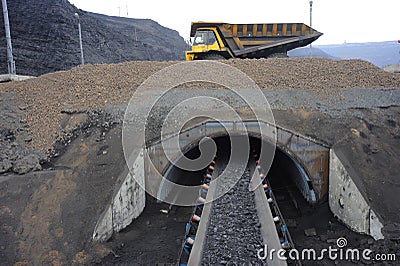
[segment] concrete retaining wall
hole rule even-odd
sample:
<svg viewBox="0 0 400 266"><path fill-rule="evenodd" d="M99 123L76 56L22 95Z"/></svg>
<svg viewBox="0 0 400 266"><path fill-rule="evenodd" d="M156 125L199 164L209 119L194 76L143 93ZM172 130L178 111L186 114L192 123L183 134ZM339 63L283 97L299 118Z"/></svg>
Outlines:
<svg viewBox="0 0 400 266"><path fill-rule="evenodd" d="M143 188L145 177L144 157L142 149L135 161L131 172L125 170L125 177L119 188L112 199L112 202L106 208L96 225L92 238L96 241L105 241L109 239L114 232L118 232L126 227L136 218L141 214L145 206L145 191Z"/></svg>
<svg viewBox="0 0 400 266"><path fill-rule="evenodd" d="M348 171L333 149L331 149L330 154L329 181L329 206L334 215L351 229L357 232L370 235L375 239L383 239L383 236L381 232L383 225L375 213L370 207L367 199L360 191L356 184L353 180Z"/></svg>
<svg viewBox="0 0 400 266"><path fill-rule="evenodd" d="M30 76L15 75L9 74L3 74L5 75L0 75L0 83L3 82L20 81L30 79L36 77Z"/></svg>

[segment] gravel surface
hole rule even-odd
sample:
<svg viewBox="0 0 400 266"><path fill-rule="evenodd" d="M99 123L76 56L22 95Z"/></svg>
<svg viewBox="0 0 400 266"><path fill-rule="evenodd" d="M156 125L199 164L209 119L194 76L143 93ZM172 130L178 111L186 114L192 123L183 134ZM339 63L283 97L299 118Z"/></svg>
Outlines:
<svg viewBox="0 0 400 266"><path fill-rule="evenodd" d="M257 213L254 200L254 192L248 190L249 184L251 177L251 170L248 168L233 188L226 194L213 202L212 209L210 215L210 222L207 230L202 257L202 265L262 265L262 261L257 258L257 250L264 246L259 227L261 226ZM218 182L217 191L222 189L226 186L226 182ZM226 169L232 172L232 176L236 174L233 169Z"/></svg>
<svg viewBox="0 0 400 266"><path fill-rule="evenodd" d="M26 119L32 134L32 145L35 149L45 152L52 151L55 141L63 137L65 133L60 129L61 111L66 110L84 110L103 107L109 103L124 104L128 101L138 86L148 77L161 69L177 62L127 62L127 63L104 65L87 65L78 67L69 71L47 74L35 79L25 81L0 84L0 92L15 92L20 95L29 107ZM328 97L340 100L340 90L344 88L400 88L400 75L387 73L370 63L359 60L348 60L336 61L325 59L261 59L259 60L228 60L223 62L236 67L247 74L262 88L270 90L287 89L303 89L312 91L318 97L322 99Z"/></svg>

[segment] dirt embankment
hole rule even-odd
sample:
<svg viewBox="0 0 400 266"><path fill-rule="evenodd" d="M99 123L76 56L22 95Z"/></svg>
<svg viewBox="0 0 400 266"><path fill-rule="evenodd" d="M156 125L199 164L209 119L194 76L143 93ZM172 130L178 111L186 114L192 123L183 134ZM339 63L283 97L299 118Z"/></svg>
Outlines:
<svg viewBox="0 0 400 266"><path fill-rule="evenodd" d="M351 102L357 98L374 97L371 93L363 93L363 88L382 88L391 93L387 88L400 88L400 75L385 72L370 63L358 60L349 60L337 61L325 59L263 59L259 60L228 60L224 62L241 70L247 74L264 90L273 92L285 90L284 97L302 97L307 99L304 104L289 106L273 112L280 125L335 146L344 150L350 156L371 195L373 204L389 213L392 220L398 216L379 200L384 194L385 189L397 191L398 181L396 181L395 166L400 148L398 142L400 123L396 107L385 106L381 108L377 105L369 111L367 106L369 101L363 101L363 107L345 107L344 101ZM22 138L23 146L49 155L53 152L56 141L68 139L72 130L87 120L86 111L116 104L126 104L139 85L156 72L177 62L129 62L113 65L87 65L78 67L68 71L49 74L29 80L4 84L0 84L0 91L17 95L22 101L18 104L23 110L15 107L23 124L9 124L18 126L11 129L17 135L29 135ZM3 148L2 153L2 172L12 171L14 164L9 162L8 148ZM362 88L354 94L347 93L349 99L343 99L345 88ZM39 169L36 162L28 171ZM34 157L35 162L44 160ZM376 178L383 175L387 180ZM24 155L31 154L30 149ZM203 84L205 89L210 84ZM340 114L333 115L339 110Z"/></svg>
<svg viewBox="0 0 400 266"><path fill-rule="evenodd" d="M54 151L54 143L63 138L68 139L72 131L78 126L84 129L79 132L79 137L66 147L66 154L58 158L55 164L55 171L42 171L20 176L5 175L0 177L0 227L2 236L0 240L0 257L11 263L16 261L34 263L70 263L100 262L99 258L106 256L110 251L102 246L92 246L90 239L95 224L112 192L112 187L124 163L120 137L120 126L112 127L114 119L106 113L87 111L127 103L135 90L147 77L161 69L177 62L130 62L116 65L84 65L65 72L48 74L35 79L4 84L0 84L1 105L0 109L4 123L0 125L5 134L1 135L7 145L15 142L28 154L33 154L35 149L48 155ZM283 126L298 131L307 136L325 138L327 142L346 154L360 175L372 205L384 215L385 221L395 222L399 220L398 205L399 185L396 170L399 163L400 135L399 106L389 106L369 108L340 107L333 102L328 109L326 102L332 100L343 103L343 88L381 88L390 93L387 88L400 88L400 75L387 73L364 61L335 61L320 59L270 59L266 60L229 60L225 62L240 69L253 79L264 90L286 92L281 95L313 95L312 105L292 103L292 107L274 110L275 119ZM387 252L387 246L396 249L399 233L392 222L384 231L393 241L377 245ZM10 158L8 152L12 146L3 146L0 159ZM153 226L143 218L141 223L144 229ZM176 238L176 232L167 229L171 239ZM117 239L118 247L122 249L124 239ZM142 229L140 239L147 239ZM143 255L141 249L134 254ZM361 93L360 97L373 94ZM158 243L166 248L168 244ZM136 235L133 241L137 243Z"/></svg>
<svg viewBox="0 0 400 266"><path fill-rule="evenodd" d="M138 86L151 75L165 67L179 62L128 62L119 64L107 65L87 65L78 67L68 71L49 74L30 80L5 84L0 84L0 92L14 92L21 96L27 106L26 121L32 135L32 147L42 152L49 153L53 148L55 141L63 137L65 133L60 129L60 122L63 116L62 112L70 112L98 108L102 108L108 104L126 104ZM339 93L342 88L400 88L400 75L387 73L367 62L358 60L336 61L324 59L262 59L260 60L229 60L224 62L241 70L248 75L263 89L303 89L312 91L319 97L334 95L340 100Z"/></svg>

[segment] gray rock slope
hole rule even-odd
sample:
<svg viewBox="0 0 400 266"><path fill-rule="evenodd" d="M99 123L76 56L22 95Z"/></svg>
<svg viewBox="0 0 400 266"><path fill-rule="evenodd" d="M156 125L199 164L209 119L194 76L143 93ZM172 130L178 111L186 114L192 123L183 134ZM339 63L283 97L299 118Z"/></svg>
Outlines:
<svg viewBox="0 0 400 266"><path fill-rule="evenodd" d="M83 46L86 63L96 64L101 63L115 63L134 60L155 60L159 61L184 59L185 42L178 32L164 27L149 19L135 19L105 16L80 10L66 0L13 0L8 2L8 6L15 61L16 59L17 74L37 76L46 73L73 68L80 63L80 55L77 19L74 15L77 11L81 18ZM7 73L6 54L6 43L4 29L3 13L1 11L0 20L0 74Z"/></svg>

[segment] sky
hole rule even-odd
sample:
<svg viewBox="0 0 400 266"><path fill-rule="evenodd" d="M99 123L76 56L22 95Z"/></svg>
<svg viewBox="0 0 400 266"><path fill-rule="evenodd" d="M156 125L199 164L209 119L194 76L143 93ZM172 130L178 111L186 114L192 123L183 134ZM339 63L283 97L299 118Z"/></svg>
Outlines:
<svg viewBox="0 0 400 266"><path fill-rule="evenodd" d="M191 21L205 21L233 23L303 23L310 24L310 9L309 0L275 0L237 1L209 1L157 0L134 1L130 0L68 0L82 10L114 16L118 16L134 18L146 18L154 20L164 26L178 31L181 36L185 39L189 38L190 25ZM400 40L400 0L313 0L312 28L325 34L313 43L318 45L333 44L390 41Z"/></svg>

